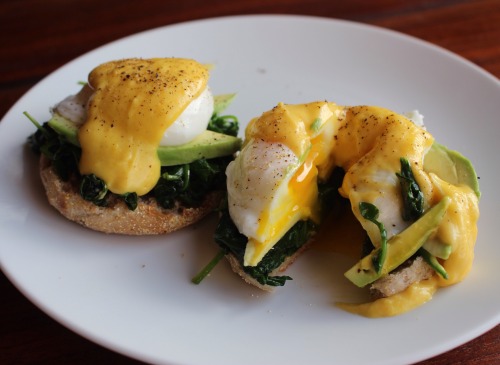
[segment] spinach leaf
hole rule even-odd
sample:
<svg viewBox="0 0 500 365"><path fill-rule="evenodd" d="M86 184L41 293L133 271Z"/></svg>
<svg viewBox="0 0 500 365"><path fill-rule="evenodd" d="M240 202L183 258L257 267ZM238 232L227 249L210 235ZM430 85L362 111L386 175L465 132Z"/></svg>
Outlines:
<svg viewBox="0 0 500 365"><path fill-rule="evenodd" d="M129 209L129 210L133 210L132 211L136 209L138 205L138 197L137 193L133 192L134 193L126 193L121 195L120 197L122 198Z"/></svg>
<svg viewBox="0 0 500 365"><path fill-rule="evenodd" d="M30 147L35 154L40 155L43 149L47 149L45 146L49 144L58 143L59 141L57 134L53 129L49 127L47 123L40 125L32 116L25 112L25 114L30 120L37 128L36 132L30 135L27 140Z"/></svg>
<svg viewBox="0 0 500 365"><path fill-rule="evenodd" d="M402 217L405 221L416 220L423 214L423 208L424 198L419 186L414 177L409 161L405 158L400 158L401 168L401 173L396 173L399 180L402 192L402 196L404 207Z"/></svg>
<svg viewBox="0 0 500 365"><path fill-rule="evenodd" d="M441 265L436 257L423 248L420 248L417 252L427 263L430 267L434 269L437 273L445 279L448 279L448 275L444 267Z"/></svg>
<svg viewBox="0 0 500 365"><path fill-rule="evenodd" d="M370 203L364 202L360 202L359 207L360 213L362 217L370 221L375 224L378 228L381 236L381 243L377 253L373 256L373 260L372 262L377 273L381 272L387 256L387 233L383 223L378 221L379 210L376 206Z"/></svg>
<svg viewBox="0 0 500 365"><path fill-rule="evenodd" d="M424 197L422 192L413 174L410 163L407 159L402 157L400 158L401 168L401 173L396 173L400 183L403 202L404 207L403 208L402 218L406 221L414 221L421 217L423 213ZM448 275L445 269L439 262L436 257L423 248L420 248L417 253L440 275L447 280Z"/></svg>
<svg viewBox="0 0 500 365"><path fill-rule="evenodd" d="M163 167L161 169L161 176L154 188L152 193L159 205L166 209L174 208L177 197L184 191L189 184L189 179L190 175L189 170L189 165L177 165L179 166Z"/></svg>
<svg viewBox="0 0 500 365"><path fill-rule="evenodd" d="M220 116L214 113L212 116L207 128L209 130L220 133L233 136L237 136L239 127L238 119L234 116L230 115Z"/></svg>
<svg viewBox="0 0 500 365"><path fill-rule="evenodd" d="M160 205L166 209L170 209L174 207L177 200L185 205L193 207L201 204L207 193L216 189L225 190L225 170L232 157L227 156L213 159L201 159L185 165L162 167L161 177L154 188L152 193Z"/></svg>
<svg viewBox="0 0 500 365"><path fill-rule="evenodd" d="M288 276L270 276L271 272L279 267L285 260L296 252L310 239L317 229L316 225L312 221L308 220L306 221L300 221L295 224L262 259L257 266L252 267L248 266L244 266L244 271L249 274L258 281L261 285L279 286L283 286L287 280L291 280L292 278Z"/></svg>
<svg viewBox="0 0 500 365"><path fill-rule="evenodd" d="M220 218L214 234L214 239L217 244L227 253L231 252L235 257L243 259L243 257L248 239L245 235L241 234L231 219L229 213L227 206L226 206L220 210Z"/></svg>
<svg viewBox="0 0 500 365"><path fill-rule="evenodd" d="M78 166L81 154L81 150L77 147L68 142L62 142L53 154L52 160L52 164L56 172L60 178L64 181L68 181L72 175L76 174L79 175L79 171Z"/></svg>
<svg viewBox="0 0 500 365"><path fill-rule="evenodd" d="M213 259L199 272L196 276L192 278L191 282L195 284L200 284L206 276L210 275L209 274L215 267L219 262L225 255L225 251L221 249Z"/></svg>
<svg viewBox="0 0 500 365"><path fill-rule="evenodd" d="M35 154L43 154L51 161L55 171L59 178L64 181L68 181L71 176L76 173L78 174L78 166L81 150L67 141L65 137L60 135L56 132L46 123L42 125L35 121L32 117L25 113L37 127L37 131L28 137L28 144Z"/></svg>
<svg viewBox="0 0 500 365"><path fill-rule="evenodd" d="M108 190L106 183L104 181L93 174L83 175L80 185L80 194L82 198L95 204L99 206L105 206Z"/></svg>
<svg viewBox="0 0 500 365"><path fill-rule="evenodd" d="M240 233L230 217L227 209L222 210L219 222L215 232L214 238L217 244L227 253L231 253L238 259L244 271L263 285L278 286L283 286L287 280L291 280L290 276L270 276L271 272L277 268L284 262L286 258L292 255L308 241L316 230L316 225L311 221L299 221L292 227L264 257L257 266L252 267L248 266L243 266L243 261L246 245L248 241L247 237Z"/></svg>

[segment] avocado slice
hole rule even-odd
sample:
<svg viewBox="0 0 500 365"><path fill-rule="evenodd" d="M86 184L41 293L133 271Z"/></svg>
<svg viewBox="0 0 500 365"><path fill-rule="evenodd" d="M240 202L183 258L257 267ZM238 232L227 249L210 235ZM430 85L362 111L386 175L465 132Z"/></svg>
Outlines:
<svg viewBox="0 0 500 365"><path fill-rule="evenodd" d="M373 265L373 257L378 254L378 249L376 249L362 259L344 274L349 280L359 287L363 287L371 283L395 269L417 252L420 247L426 242L431 234L433 234L440 224L444 216L451 201L450 197L444 197L441 201L430 209L416 221L403 231L389 239L387 246L387 255L385 263L379 274Z"/></svg>
<svg viewBox="0 0 500 365"><path fill-rule="evenodd" d="M207 130L188 143L176 146L159 146L158 153L162 166L171 166L190 163L203 158L208 159L217 157L228 156L240 149L241 145L241 139L231 136Z"/></svg>
<svg viewBox="0 0 500 365"><path fill-rule="evenodd" d="M435 174L442 179L454 185L460 185L464 184L470 187L479 199L481 194L479 187L478 178L471 162L457 151L451 150L441 144L434 142L430 149L424 157L424 171Z"/></svg>
<svg viewBox="0 0 500 365"><path fill-rule="evenodd" d="M445 260L448 259L452 251L452 246L448 244L444 243L439 240L435 238L430 238L432 239L427 240L422 247L424 249L432 255L434 256Z"/></svg>
<svg viewBox="0 0 500 365"><path fill-rule="evenodd" d="M212 113L219 115L231 104L236 95L237 94L231 93L233 94L225 94L215 95L214 98L214 112Z"/></svg>
<svg viewBox="0 0 500 365"><path fill-rule="evenodd" d="M80 146L78 139L78 126L71 121L56 113L53 113L52 118L48 121L48 125L53 129L59 134L64 136L72 145Z"/></svg>
<svg viewBox="0 0 500 365"><path fill-rule="evenodd" d="M188 143L176 146L159 146L158 153L162 166L170 166L190 163L196 160L203 158L207 159L231 155L241 148L241 139L236 137L207 130ZM78 126L55 112L48 123L57 133L65 136L70 143L79 146L78 135Z"/></svg>

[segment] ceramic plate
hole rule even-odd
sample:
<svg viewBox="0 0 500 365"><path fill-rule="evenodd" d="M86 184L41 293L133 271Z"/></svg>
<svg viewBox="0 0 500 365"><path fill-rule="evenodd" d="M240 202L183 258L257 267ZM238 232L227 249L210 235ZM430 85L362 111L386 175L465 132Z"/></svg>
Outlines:
<svg viewBox="0 0 500 365"><path fill-rule="evenodd" d="M499 80L464 59L425 42L384 29L344 21L298 16L241 16L189 22L148 31L108 44L80 57L46 77L15 104L0 123L0 255L2 270L25 296L59 322L83 336L116 351L147 362L175 364L389 364L411 363L436 355L477 337L500 322L500 292L498 288L498 261L500 250L496 229L499 203L498 142L500 126L498 122ZM48 206L37 173L36 160L23 143L34 128L21 112L28 110L39 122L48 119L50 106L79 89L78 81L85 80L90 69L104 61L128 57L191 57L215 65L210 84L215 94L235 92L239 95L227 112L237 115L243 124L279 102L298 103L325 99L342 104L375 104L401 112L417 109L425 116L426 125L439 142L461 151L475 163L483 193L475 262L472 272L461 284L439 291L431 302L403 316L371 320L340 311L334 302L356 300L358 293L341 275L351 265L343 256L310 250L287 272L295 279L269 296L245 284L222 262L199 287L190 283L190 278L218 251L211 238L216 221L214 216L194 226L163 237L125 237L95 233L68 221Z"/></svg>

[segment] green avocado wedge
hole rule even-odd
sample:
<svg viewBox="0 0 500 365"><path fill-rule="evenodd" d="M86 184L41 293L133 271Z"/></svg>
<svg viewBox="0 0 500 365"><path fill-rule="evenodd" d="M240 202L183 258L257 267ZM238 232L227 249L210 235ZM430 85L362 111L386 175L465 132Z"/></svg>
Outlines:
<svg viewBox="0 0 500 365"><path fill-rule="evenodd" d="M432 239L427 240L422 247L430 254L434 256L445 260L448 259L452 252L452 246L448 244L444 243L439 240L435 238L430 238Z"/></svg>
<svg viewBox="0 0 500 365"><path fill-rule="evenodd" d="M224 134L207 130L188 143L176 146L159 146L158 153L162 166L171 166L185 164L198 160L202 158L209 159L219 157L228 156L239 150L241 146L241 139Z"/></svg>
<svg viewBox="0 0 500 365"><path fill-rule="evenodd" d="M446 212L451 201L450 197L444 197L440 202L431 208L425 213L421 217L402 232L390 238L387 244L387 255L385 264L378 273L373 264L373 259L378 252L378 248L374 250L363 258L343 275L358 287L363 287L371 283L395 269L417 252L439 226Z"/></svg>
<svg viewBox="0 0 500 365"><path fill-rule="evenodd" d="M69 120L58 114L54 113L51 118L48 122L48 125L53 129L59 134L63 136L72 144L76 146L80 146L78 139L78 126Z"/></svg>
<svg viewBox="0 0 500 365"><path fill-rule="evenodd" d="M478 178L472 163L465 157L457 151L451 150L440 144L435 142L424 157L424 171L435 174L442 179L454 185L461 185L463 184L469 186L479 198L481 194L479 187Z"/></svg>
<svg viewBox="0 0 500 365"><path fill-rule="evenodd" d="M237 95L233 93L231 94L223 94L215 95L214 98L214 112L212 113L219 115L230 105L236 96Z"/></svg>

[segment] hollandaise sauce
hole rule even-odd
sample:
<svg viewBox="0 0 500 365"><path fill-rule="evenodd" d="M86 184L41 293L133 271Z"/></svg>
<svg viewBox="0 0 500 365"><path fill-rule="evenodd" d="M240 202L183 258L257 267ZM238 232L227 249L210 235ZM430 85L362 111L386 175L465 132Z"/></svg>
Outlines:
<svg viewBox="0 0 500 365"><path fill-rule="evenodd" d="M437 289L436 278L433 277L430 279L418 282L413 284L403 291L401 292L386 298L381 298L374 301L360 304L344 303L337 303L337 306L342 309L351 313L361 315L366 317L375 318L395 316L412 310L424 304L430 300Z"/></svg>
<svg viewBox="0 0 500 365"><path fill-rule="evenodd" d="M350 312L369 317L384 317L398 315L411 310L429 301L438 287L451 285L459 282L469 273L473 260L479 214L477 196L471 187L464 185L454 185L426 172L424 166L424 157L434 140L430 133L412 123L404 117L382 108L362 106L347 109L346 120L340 122L333 155L337 165L343 167L346 173L340 193L349 199L354 214L368 234L376 247L379 243L380 236L376 227L360 217L357 207L360 202L367 201L376 205L382 210L392 210L396 215L384 213L385 226L388 227L389 237L402 231L411 223L400 220L402 208L400 187L395 180L399 158L404 157L412 161L412 169L427 204L427 208L434 205L446 196L451 198L451 203L434 238L452 245L452 253L447 260L442 260L442 264L448 274L448 279L435 275L430 279L414 283L405 290L392 296L361 304L338 303L339 307Z"/></svg>
<svg viewBox="0 0 500 365"><path fill-rule="evenodd" d="M336 166L346 171L339 193L349 200L352 215L336 219L341 220L338 237L334 232L320 232L316 237L318 248L332 250L351 256L356 250L361 251L361 243L366 233L375 247L380 247L380 232L377 226L360 215L359 204L365 202L375 205L380 211L379 221L386 227L388 240L413 224L402 217L403 205L401 188L397 175L401 169L401 158L408 160L425 202L425 211L447 197L452 200L433 238L452 246L452 252L448 259L440 261L449 275L447 280L435 274L431 279L415 283L402 292L389 297L362 304L338 303L342 309L368 317L384 317L400 314L415 308L430 300L438 287L456 284L467 275L472 265L479 213L478 197L471 187L464 184L455 185L424 169L424 157L434 143L434 138L430 133L403 116L383 108L368 106L342 107L326 101L306 104L290 105L280 103L276 107L251 121L246 130L245 146L235 165L238 170L228 175L237 189L246 190L251 184L246 182L244 157L246 150L259 141L286 146L294 157L281 161L286 167L283 176L273 181L273 190L252 202L253 197L243 199L229 195L229 207L231 216L241 232L249 238L245 253L244 265L254 267L295 222L308 219L319 222L317 181L325 181ZM358 227L349 235L344 229L354 224ZM321 242L326 239L344 241L339 244L332 242ZM327 228L334 230L336 225L326 222ZM261 169L265 169L272 164L265 162ZM255 158L252 163L260 163Z"/></svg>
<svg viewBox="0 0 500 365"><path fill-rule="evenodd" d="M340 108L333 103L325 103L321 102L302 105L286 105L281 103L258 118L252 120L246 130L246 145L251 144L255 141L263 141L286 146L290 152L290 156L282 156L286 162L291 161L282 175L277 181L276 186L267 198L258 216L258 225L254 236L250 236L245 255L245 266L255 266L283 235L298 221L310 219L319 224L318 178L328 176L333 166L329 157L333 135L332 120Z"/></svg>
<svg viewBox="0 0 500 365"><path fill-rule="evenodd" d="M164 133L183 111L206 87L209 75L206 67L192 60L175 58L127 59L101 64L90 73L88 81L94 92L89 102L87 118L79 133L79 140L82 150L82 154L79 167L81 174L94 174L106 182L110 191L117 194L136 192L139 196L148 193L156 184L160 176L160 161L157 154L157 148Z"/></svg>

